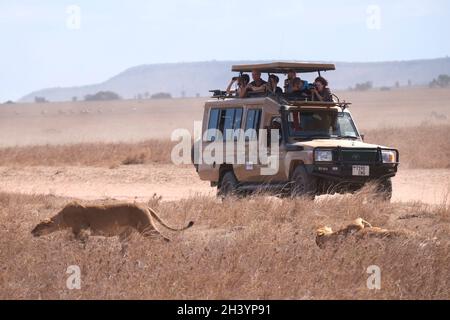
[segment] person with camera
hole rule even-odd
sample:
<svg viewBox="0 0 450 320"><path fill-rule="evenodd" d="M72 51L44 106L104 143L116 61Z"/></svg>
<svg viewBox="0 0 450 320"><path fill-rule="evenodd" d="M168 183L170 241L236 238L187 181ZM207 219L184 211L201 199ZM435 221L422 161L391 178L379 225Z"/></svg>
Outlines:
<svg viewBox="0 0 450 320"><path fill-rule="evenodd" d="M226 91L228 95L230 95L234 94L240 98L244 98L246 95L246 89L250 81L250 77L246 74L241 75L243 76L237 77L233 77L228 86ZM237 82L237 86L236 90L231 90L232 86Z"/></svg>
<svg viewBox="0 0 450 320"><path fill-rule="evenodd" d="M332 95L330 90L328 87L328 81L324 78L320 76L315 79L314 86L311 90L311 93L312 101L316 101L331 102L333 101Z"/></svg>

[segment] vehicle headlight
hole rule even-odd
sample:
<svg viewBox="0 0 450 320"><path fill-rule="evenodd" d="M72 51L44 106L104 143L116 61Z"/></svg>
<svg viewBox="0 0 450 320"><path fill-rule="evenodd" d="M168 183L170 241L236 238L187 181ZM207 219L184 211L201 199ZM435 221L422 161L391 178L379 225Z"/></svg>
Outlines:
<svg viewBox="0 0 450 320"><path fill-rule="evenodd" d="M383 163L395 163L396 161L396 152L391 150L382 150L382 159Z"/></svg>
<svg viewBox="0 0 450 320"><path fill-rule="evenodd" d="M332 151L330 150L316 150L315 153L315 161L320 162L331 162L332 160Z"/></svg>

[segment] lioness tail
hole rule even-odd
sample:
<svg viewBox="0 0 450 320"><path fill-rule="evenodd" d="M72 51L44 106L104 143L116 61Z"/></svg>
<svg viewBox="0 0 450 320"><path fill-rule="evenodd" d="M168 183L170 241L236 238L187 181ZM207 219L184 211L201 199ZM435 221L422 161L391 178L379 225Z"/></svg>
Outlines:
<svg viewBox="0 0 450 320"><path fill-rule="evenodd" d="M148 207L148 209L150 213L150 215L162 225L166 228L173 231L182 231L187 229L193 226L194 224L193 220L189 222L187 226L184 227L179 229L170 227L164 222L161 219L152 208Z"/></svg>

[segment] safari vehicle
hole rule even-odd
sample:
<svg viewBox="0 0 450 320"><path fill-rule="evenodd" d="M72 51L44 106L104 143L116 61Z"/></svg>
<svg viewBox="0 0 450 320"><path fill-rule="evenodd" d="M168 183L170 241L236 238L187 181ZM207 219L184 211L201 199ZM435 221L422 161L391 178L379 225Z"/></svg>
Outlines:
<svg viewBox="0 0 450 320"><path fill-rule="evenodd" d="M302 100L293 100L284 94L255 96L246 98L232 97L223 92L216 92L215 96L204 105L203 132L209 132L195 142L193 150L203 150L213 143L219 144L236 143L236 136L228 134L220 135L216 133L240 129L244 130L269 128L274 121L281 123L278 158L279 164L277 172L271 175L261 175L261 163L244 163L238 164L233 161L226 161L207 163L200 161L198 152L193 151L193 160L200 179L210 181L212 187L217 186L219 195L224 197L234 194L244 194L258 190L269 191L285 195L314 197L322 194L333 193L354 192L369 182L376 182L377 190L383 199L390 200L392 193L392 185L391 178L395 176L399 165L399 152L392 148L366 143L357 128L349 110L349 102L340 102L336 96L333 102L322 102ZM232 66L232 70L240 73L258 70L262 73L277 73L286 74L290 69L300 73L332 71L336 67L331 64L285 63L276 63ZM249 137L245 138L245 150L248 151ZM261 134L256 139L262 139Z"/></svg>

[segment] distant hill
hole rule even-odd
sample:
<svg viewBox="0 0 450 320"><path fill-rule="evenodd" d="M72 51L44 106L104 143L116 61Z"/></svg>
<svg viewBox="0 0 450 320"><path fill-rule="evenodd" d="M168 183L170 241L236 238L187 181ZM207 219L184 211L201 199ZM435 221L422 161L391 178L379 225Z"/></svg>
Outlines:
<svg viewBox="0 0 450 320"><path fill-rule="evenodd" d="M210 61L208 62L181 63L142 65L130 68L108 80L101 83L78 87L56 88L43 89L31 93L23 97L20 101L27 102L33 102L35 96L43 97L50 101L70 101L74 96L83 101L85 95L94 94L100 91L112 91L124 98L133 98L139 95L152 94L164 92L169 93L174 97L184 96L189 97L198 95L203 96L208 95L208 89L225 89L232 76L231 65L250 62L255 63L255 61ZM425 85L440 74L450 74L450 58L443 58L427 60L358 63L336 62L336 71L323 74L329 80L331 89L345 89L361 82L372 81L375 87L394 86L397 81L403 86L407 85L409 80L415 85ZM315 75L304 75L306 80L312 80Z"/></svg>

